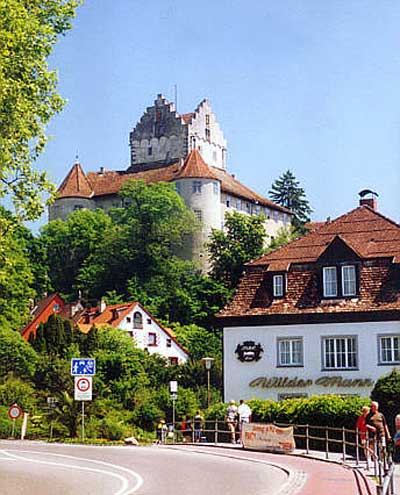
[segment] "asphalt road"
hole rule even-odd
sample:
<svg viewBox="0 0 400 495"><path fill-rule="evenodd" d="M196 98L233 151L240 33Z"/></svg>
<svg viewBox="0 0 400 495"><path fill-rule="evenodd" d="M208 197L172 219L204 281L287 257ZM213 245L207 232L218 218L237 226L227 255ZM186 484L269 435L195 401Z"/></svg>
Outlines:
<svg viewBox="0 0 400 495"><path fill-rule="evenodd" d="M246 457L245 453L239 452L221 455L213 452L198 452L187 449L174 449L163 447L103 447L52 445L37 443L0 441L0 494L5 495L116 495L226 495L294 495L302 482L302 473L290 472L269 462L259 461Z"/></svg>

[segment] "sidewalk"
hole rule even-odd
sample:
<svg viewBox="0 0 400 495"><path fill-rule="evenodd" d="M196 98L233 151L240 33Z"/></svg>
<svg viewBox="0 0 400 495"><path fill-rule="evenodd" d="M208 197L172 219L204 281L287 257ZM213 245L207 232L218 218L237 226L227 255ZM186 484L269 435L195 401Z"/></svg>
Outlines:
<svg viewBox="0 0 400 495"><path fill-rule="evenodd" d="M375 474L371 463L369 471L366 468L366 464L363 460L358 466L354 457L347 455L343 464L343 455L339 453L330 453L327 460L325 452L311 451L307 454L304 449L296 449L292 454L276 454L260 451L242 449L242 446L233 444L196 443L194 444L179 444L179 446L188 446L206 450L215 449L240 453L245 453L246 458L259 462L284 466L290 472L303 475L303 481L295 491L290 490L286 493L293 495L371 495L376 495L376 482L373 478ZM400 487L400 464L396 468L395 488ZM285 490L279 495L286 495ZM360 492L357 485L361 486ZM329 470L326 465L330 464Z"/></svg>

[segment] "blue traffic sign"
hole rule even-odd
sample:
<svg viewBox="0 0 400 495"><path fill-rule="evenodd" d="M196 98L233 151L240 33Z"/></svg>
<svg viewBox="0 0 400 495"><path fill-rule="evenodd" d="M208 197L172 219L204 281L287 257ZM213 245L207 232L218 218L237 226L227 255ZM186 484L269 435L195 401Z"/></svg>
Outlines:
<svg viewBox="0 0 400 495"><path fill-rule="evenodd" d="M84 375L89 376L95 376L95 359L85 358L71 358L71 375L74 376Z"/></svg>

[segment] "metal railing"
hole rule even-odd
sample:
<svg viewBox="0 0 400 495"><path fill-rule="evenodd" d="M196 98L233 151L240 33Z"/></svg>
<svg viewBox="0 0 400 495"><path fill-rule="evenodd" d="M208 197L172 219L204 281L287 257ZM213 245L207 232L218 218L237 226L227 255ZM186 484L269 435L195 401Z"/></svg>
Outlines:
<svg viewBox="0 0 400 495"><path fill-rule="evenodd" d="M365 467L368 471L372 470L374 476L377 480L377 495L394 495L394 466L390 450L376 443L366 434L365 445L361 444L359 431L342 427L335 427L281 423L273 423L277 426L282 427L292 426L294 430L294 436L297 448L304 449L308 455L311 450L324 452L326 461L331 459L333 454L340 454L340 459L343 464L350 460L355 462L356 467ZM168 424L161 443L200 443L204 442L217 444L231 442L231 434L225 421L215 420L207 420L202 423L201 428L197 428L194 420L186 421L186 425L182 430L181 423ZM240 432L236 429L235 440L240 441Z"/></svg>

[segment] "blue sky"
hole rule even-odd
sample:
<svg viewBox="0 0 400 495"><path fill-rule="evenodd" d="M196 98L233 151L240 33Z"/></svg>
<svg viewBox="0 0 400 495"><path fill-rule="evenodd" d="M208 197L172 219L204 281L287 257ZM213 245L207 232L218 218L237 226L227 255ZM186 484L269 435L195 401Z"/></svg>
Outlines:
<svg viewBox="0 0 400 495"><path fill-rule="evenodd" d="M313 219L319 220L340 215L358 205L358 191L368 187L379 193L379 211L398 221L400 216L400 3L396 0L279 0L206 0L199 2L176 0L94 0L80 8L72 30L60 40L51 59L51 66L59 69L59 90L68 102L62 113L48 126L52 139L38 164L59 185L74 161L76 152L85 171L96 170L102 165L107 169L126 169L129 164L128 134L159 92L173 101L175 83L178 87L178 112L191 112L205 95L209 98L228 142L228 169L244 183L265 196L273 181L289 168L300 181L314 210Z"/></svg>

